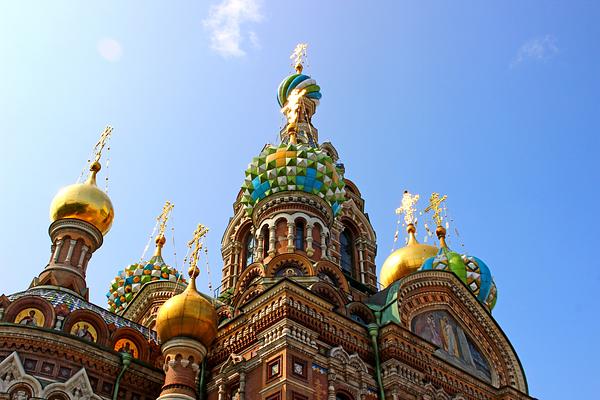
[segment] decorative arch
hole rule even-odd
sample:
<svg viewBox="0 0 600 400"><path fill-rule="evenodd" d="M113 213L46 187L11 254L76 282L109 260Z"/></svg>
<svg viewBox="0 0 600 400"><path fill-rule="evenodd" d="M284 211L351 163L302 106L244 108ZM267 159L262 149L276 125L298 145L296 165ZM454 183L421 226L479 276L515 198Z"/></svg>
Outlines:
<svg viewBox="0 0 600 400"><path fill-rule="evenodd" d="M0 364L0 393L11 392L20 387L25 387L29 388L33 397L38 397L42 391L42 387L39 381L34 377L26 373L24 369L18 353L15 351L3 360Z"/></svg>
<svg viewBox="0 0 600 400"><path fill-rule="evenodd" d="M239 309L239 307L257 296L262 293L265 289L263 285L259 284L254 286L249 287L246 291L241 294L236 302L235 307L235 309Z"/></svg>
<svg viewBox="0 0 600 400"><path fill-rule="evenodd" d="M233 317L233 313L231 307L228 305L223 305L216 310L217 314L217 320L219 325L225 321L232 318Z"/></svg>
<svg viewBox="0 0 600 400"><path fill-rule="evenodd" d="M336 308L335 312L336 311L346 316L346 309L345 305L346 301L334 287L328 283L322 282L315 282L310 288L311 291L321 297L333 304Z"/></svg>
<svg viewBox="0 0 600 400"><path fill-rule="evenodd" d="M38 310L43 316L44 322L42 327L47 328L53 328L56 315L54 308L48 301L43 298L36 296L27 295L16 300L9 305L6 311L4 319L5 321L19 324L22 321L16 321L15 319L23 310L32 309Z"/></svg>
<svg viewBox="0 0 600 400"><path fill-rule="evenodd" d="M410 330L414 318L420 314L429 311L442 310L446 311L456 319L464 331L468 332L471 340L477 344L479 349L489 362L492 372L492 385L496 387L511 386L527 394L528 390L522 366L514 349L502 330L481 303L471 294L469 290L453 273L446 271L423 271L406 277L401 282L398 289L397 302L401 325Z"/></svg>
<svg viewBox="0 0 600 400"><path fill-rule="evenodd" d="M323 260L315 263L315 271L316 275L322 278L328 277L332 282L329 282L340 288L346 293L350 293L350 287L348 283L346 278L338 266L332 262L327 260ZM323 279L327 281L329 279ZM324 276L320 275L323 274Z"/></svg>
<svg viewBox="0 0 600 400"><path fill-rule="evenodd" d="M137 349L137 358L142 361L148 362L149 358L147 342L143 335L135 329L128 327L123 327L116 330L112 335L111 346L114 351L127 351L131 353L135 356L134 352L126 347L127 343L121 343L124 339L130 341Z"/></svg>
<svg viewBox="0 0 600 400"><path fill-rule="evenodd" d="M63 331L70 334L75 326L78 324L84 329L86 323L91 325L95 329L97 336L95 343L105 346L109 345L109 330L103 318L90 310L81 309L71 312L66 319L64 324Z"/></svg>
<svg viewBox="0 0 600 400"><path fill-rule="evenodd" d="M94 393L85 369L82 368L68 380L63 383L53 383L45 387L42 393L42 398L50 398L55 395L66 393L72 398L80 399L101 400L103 399Z"/></svg>
<svg viewBox="0 0 600 400"><path fill-rule="evenodd" d="M235 287L234 294L238 294L243 292L247 290L252 282L257 278L261 278L265 277L265 268L262 264L257 262L247 267L240 275L237 282Z"/></svg>
<svg viewBox="0 0 600 400"><path fill-rule="evenodd" d="M365 324L374 323L375 321L375 317L371 309L363 303L359 302L352 302L347 305L347 313L350 318L356 320L353 316L357 316L363 321L357 321Z"/></svg>
<svg viewBox="0 0 600 400"><path fill-rule="evenodd" d="M289 267L296 269L300 272L300 275L309 276L314 276L315 272L311 262L307 257L299 254L291 253L284 254L281 254L274 257L269 261L266 267L265 276L268 277L280 276L278 274L284 269Z"/></svg>

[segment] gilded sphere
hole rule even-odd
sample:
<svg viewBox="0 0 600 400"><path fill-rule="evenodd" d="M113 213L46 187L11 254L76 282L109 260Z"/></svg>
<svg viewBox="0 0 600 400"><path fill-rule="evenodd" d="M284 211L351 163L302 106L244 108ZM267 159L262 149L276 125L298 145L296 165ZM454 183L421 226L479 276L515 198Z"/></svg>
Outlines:
<svg viewBox="0 0 600 400"><path fill-rule="evenodd" d="M406 246L395 251L387 258L382 267L380 275L380 281L383 286L387 287L396 281L413 272L417 271L426 259L435 256L438 252L438 248L434 246L418 243L414 237L413 233L409 231L409 242Z"/></svg>
<svg viewBox="0 0 600 400"><path fill-rule="evenodd" d="M59 220L72 218L82 220L92 224L104 235L110 230L114 217L114 209L111 201L107 194L95 185L95 176L87 182L80 184L75 184L64 187L58 192L52 201L50 208L50 218L52 222ZM91 174L95 175L95 171Z"/></svg>
<svg viewBox="0 0 600 400"><path fill-rule="evenodd" d="M215 338L217 333L217 315L213 304L196 290L193 277L185 291L167 300L159 309L156 321L156 330L162 343L176 337L186 337L198 340L201 343L208 348Z"/></svg>

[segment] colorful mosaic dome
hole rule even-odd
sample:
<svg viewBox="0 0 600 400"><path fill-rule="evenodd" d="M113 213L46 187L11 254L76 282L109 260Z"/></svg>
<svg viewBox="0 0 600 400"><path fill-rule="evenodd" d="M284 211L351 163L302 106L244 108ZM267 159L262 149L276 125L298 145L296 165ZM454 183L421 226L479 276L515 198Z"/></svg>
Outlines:
<svg viewBox="0 0 600 400"><path fill-rule="evenodd" d="M330 157L325 151L302 144L282 144L278 146L268 145L249 165L245 173L245 181L242 187L243 193L241 202L245 205L247 211L250 216L254 206L261 200L272 194L285 191L301 191L316 195L328 202L332 208L334 215L338 212L341 204L345 199L344 181L342 176Z"/></svg>
<svg viewBox="0 0 600 400"><path fill-rule="evenodd" d="M490 310L494 308L497 298L497 289L492 277L489 267L480 259L476 257L467 255L461 255L452 251L447 246L442 246L437 255L426 260L419 270L444 270L451 271L463 281L478 300Z"/></svg>
<svg viewBox="0 0 600 400"><path fill-rule="evenodd" d="M165 281L186 283L185 278L175 269L167 265L160 254L156 254L145 264L135 263L118 272L117 276L111 281L109 291L106 295L108 299L109 310L113 312L119 312L125 309L129 303L142 288L144 284L154 281Z"/></svg>
<svg viewBox="0 0 600 400"><path fill-rule="evenodd" d="M289 94L295 89L299 90L304 89L305 91L305 96L313 100L318 104L319 100L322 96L320 89L315 80L306 75L297 73L286 77L280 84L278 88L277 99L280 107L283 107L287 101Z"/></svg>

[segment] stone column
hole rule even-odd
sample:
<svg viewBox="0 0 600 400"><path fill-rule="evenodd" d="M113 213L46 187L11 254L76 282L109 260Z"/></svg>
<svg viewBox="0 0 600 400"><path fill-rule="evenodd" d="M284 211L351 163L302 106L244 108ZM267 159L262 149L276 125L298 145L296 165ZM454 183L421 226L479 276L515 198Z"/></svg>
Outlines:
<svg viewBox="0 0 600 400"><path fill-rule="evenodd" d="M264 248L265 242L263 233L262 230L259 234L258 238L257 249L258 253L257 254L256 260L262 261L264 253Z"/></svg>
<svg viewBox="0 0 600 400"><path fill-rule="evenodd" d="M364 245L361 240L357 245L359 258L360 275L360 279L361 283L365 284L365 278L364 257Z"/></svg>
<svg viewBox="0 0 600 400"><path fill-rule="evenodd" d="M313 255L314 254L314 250L312 245L313 243L313 230L314 226L311 224L307 223L306 228L306 252L309 257Z"/></svg>
<svg viewBox="0 0 600 400"><path fill-rule="evenodd" d="M89 249L90 248L84 245L83 244L81 251L81 252L77 266L78 268L82 268L85 257Z"/></svg>
<svg viewBox="0 0 600 400"><path fill-rule="evenodd" d="M335 373L331 372L327 374L328 384L328 395L327 400L336 400L336 396L334 383L336 379Z"/></svg>
<svg viewBox="0 0 600 400"><path fill-rule="evenodd" d="M76 240L71 239L69 242L69 247L66 258L65 257L64 263L66 264L70 264L74 249L77 242Z"/></svg>
<svg viewBox="0 0 600 400"><path fill-rule="evenodd" d="M287 247L287 251L289 252L293 252L295 248L294 238L295 234L294 230L295 228L295 223L293 222L288 222L287 224L288 228L288 232L287 239L288 242Z"/></svg>
<svg viewBox="0 0 600 400"><path fill-rule="evenodd" d="M160 395L157 400L195 400L197 397L197 388L196 381L200 368L199 366L206 355L207 350L202 344L192 339L184 337L176 337L164 343L161 348L165 361L164 367L165 375L165 381Z"/></svg>
<svg viewBox="0 0 600 400"><path fill-rule="evenodd" d="M321 234L321 244L322 258L325 259L329 259L329 257L327 245L326 233L323 231Z"/></svg>
<svg viewBox="0 0 600 400"><path fill-rule="evenodd" d="M245 383L246 377L245 372L241 371L243 372L240 372L239 385L239 400L245 400L245 387L246 381Z"/></svg>
<svg viewBox="0 0 600 400"><path fill-rule="evenodd" d="M52 260L55 263L59 262L58 261L61 249L62 249L63 241L64 240L60 239L56 241L56 242L54 254Z"/></svg>
<svg viewBox="0 0 600 400"><path fill-rule="evenodd" d="M276 255L276 228L275 224L274 224L269 227L269 256L273 257L274 256Z"/></svg>

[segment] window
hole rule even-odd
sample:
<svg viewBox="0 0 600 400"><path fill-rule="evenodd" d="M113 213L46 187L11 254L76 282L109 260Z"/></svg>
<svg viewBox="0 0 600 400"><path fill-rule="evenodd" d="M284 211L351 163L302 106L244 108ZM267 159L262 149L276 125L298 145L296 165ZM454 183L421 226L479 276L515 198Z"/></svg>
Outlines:
<svg viewBox="0 0 600 400"><path fill-rule="evenodd" d="M247 266L253 263L254 262L254 258L255 244L256 246L254 235L253 236L250 232L247 236L245 248L245 266Z"/></svg>
<svg viewBox="0 0 600 400"><path fill-rule="evenodd" d="M349 396L343 393L337 393L336 396L336 400L352 400Z"/></svg>
<svg viewBox="0 0 600 400"><path fill-rule="evenodd" d="M282 375L281 364L282 357L280 356L268 362L267 361L266 367L267 371L266 372L267 381L280 377Z"/></svg>
<svg viewBox="0 0 600 400"><path fill-rule="evenodd" d="M348 229L345 229L340 235L340 242L341 264L342 270L346 273L352 276L354 275L353 270L354 260L353 241L352 236Z"/></svg>
<svg viewBox="0 0 600 400"><path fill-rule="evenodd" d="M262 230L263 244L262 255L263 253L263 258L266 258L268 255L269 245L270 241L269 228L265 225Z"/></svg>
<svg viewBox="0 0 600 400"><path fill-rule="evenodd" d="M296 224L295 246L296 250L304 250L304 223L301 221L297 221Z"/></svg>

